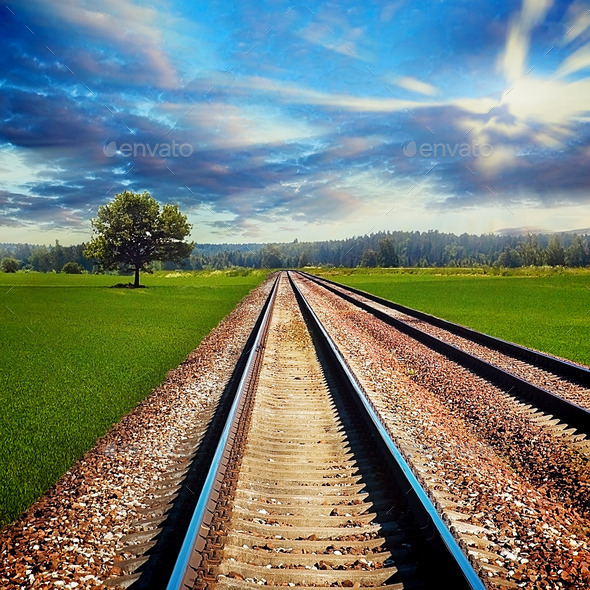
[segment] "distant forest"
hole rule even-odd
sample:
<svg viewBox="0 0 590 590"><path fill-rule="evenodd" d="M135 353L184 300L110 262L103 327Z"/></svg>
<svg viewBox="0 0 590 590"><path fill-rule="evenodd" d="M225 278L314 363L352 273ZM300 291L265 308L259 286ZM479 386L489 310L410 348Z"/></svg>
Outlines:
<svg viewBox="0 0 590 590"><path fill-rule="evenodd" d="M590 265L590 234L578 235L573 233L551 234L532 234L521 236L488 234L480 235L442 233L437 231L419 232L383 232L340 240L267 244L196 244L191 255L180 265L169 263L155 263L153 270L172 270L181 268L195 270L208 269L221 270L235 267L258 268L290 268L310 266L375 267L455 267L492 266L509 267L532 266L557 266L582 267ZM74 263L82 270L93 272L96 268L82 254L85 244L63 246L56 241L55 245L0 244L0 259L16 259L19 269L47 272L60 272L67 263Z"/></svg>

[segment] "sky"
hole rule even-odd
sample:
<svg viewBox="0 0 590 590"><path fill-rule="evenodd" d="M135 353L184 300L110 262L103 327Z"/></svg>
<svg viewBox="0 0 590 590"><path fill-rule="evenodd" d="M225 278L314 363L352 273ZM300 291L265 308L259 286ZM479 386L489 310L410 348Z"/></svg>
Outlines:
<svg viewBox="0 0 590 590"><path fill-rule="evenodd" d="M0 6L0 242L80 244L93 236L90 221L99 207L124 190L148 191L162 203L175 202L193 225L192 239L200 243L277 242L336 239L388 230L406 230L485 233L516 227L557 231L590 227L590 2L537 0L519 2L429 1L281 1L101 0L9 0Z"/></svg>

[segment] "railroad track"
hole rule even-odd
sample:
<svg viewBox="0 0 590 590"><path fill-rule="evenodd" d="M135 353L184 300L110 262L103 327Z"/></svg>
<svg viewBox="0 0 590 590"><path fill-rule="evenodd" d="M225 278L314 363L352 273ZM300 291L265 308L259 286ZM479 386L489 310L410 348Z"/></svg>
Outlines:
<svg viewBox="0 0 590 590"><path fill-rule="evenodd" d="M386 300L369 293L305 273L297 271L292 274L308 280L369 313L407 335L496 384L510 395L531 406L531 413L543 412L538 417L545 421L552 420L551 425L572 438L573 444L586 451L590 432L590 369L467 328Z"/></svg>
<svg viewBox="0 0 590 590"><path fill-rule="evenodd" d="M198 501L167 586L168 590L203 587L246 590L259 586L318 586L404 588L485 588L420 485L349 368L297 288L285 272L280 274L258 329ZM145 578L140 587L150 587Z"/></svg>

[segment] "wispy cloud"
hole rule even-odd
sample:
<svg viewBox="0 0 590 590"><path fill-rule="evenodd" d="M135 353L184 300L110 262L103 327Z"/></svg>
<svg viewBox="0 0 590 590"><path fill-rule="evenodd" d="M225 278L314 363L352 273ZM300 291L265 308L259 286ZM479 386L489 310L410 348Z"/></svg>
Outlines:
<svg viewBox="0 0 590 590"><path fill-rule="evenodd" d="M584 40L587 40L590 29L590 7L584 2L575 1L570 6L568 10L568 17L566 34L564 36L562 44L568 44L573 42L580 37Z"/></svg>
<svg viewBox="0 0 590 590"><path fill-rule="evenodd" d="M590 68L590 44L587 44L577 50L563 61L556 73L556 77L564 77L570 74L576 73L585 69Z"/></svg>
<svg viewBox="0 0 590 590"><path fill-rule="evenodd" d="M507 82L514 83L525 75L527 58L531 40L531 34L533 30L544 18L552 4L554 0L523 0L522 10L509 24L505 50L499 62Z"/></svg>
<svg viewBox="0 0 590 590"><path fill-rule="evenodd" d="M335 52L346 56L350 58L362 59L366 59L365 52L360 47L365 31L363 27L351 26L335 9L331 9L321 11L316 19L299 31L300 37L310 43L317 45L330 52Z"/></svg>
<svg viewBox="0 0 590 590"><path fill-rule="evenodd" d="M172 88L178 85L178 76L174 65L164 49L164 40L162 32L162 24L171 20L169 15L156 9L128 0L104 0L99 6L74 0L32 0L28 3L27 11L38 25L48 23L50 36L58 36L60 32L51 30L51 22L65 23L74 30L77 38L86 40L86 46L82 50L77 63L82 66L87 63L89 67L88 73L101 74L100 67L112 67L113 64L103 52L95 52L94 56L88 53L88 44L100 43L126 57L125 61L135 62L143 68L151 72L151 83L164 88ZM127 68L126 75L132 77L137 74L137 70ZM19 11L19 2L9 2Z"/></svg>
<svg viewBox="0 0 590 590"><path fill-rule="evenodd" d="M412 92L428 96L433 96L437 93L437 89L432 85L409 76L405 76L396 79L394 83L398 86Z"/></svg>

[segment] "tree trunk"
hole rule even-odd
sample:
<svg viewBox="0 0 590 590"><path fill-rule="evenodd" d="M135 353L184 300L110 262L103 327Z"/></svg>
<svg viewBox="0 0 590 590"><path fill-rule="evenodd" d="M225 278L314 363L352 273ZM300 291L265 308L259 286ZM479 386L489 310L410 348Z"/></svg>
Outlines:
<svg viewBox="0 0 590 590"><path fill-rule="evenodd" d="M140 287L139 277L139 273L140 273L139 267L136 267L135 269L134 282L134 288L136 288Z"/></svg>

